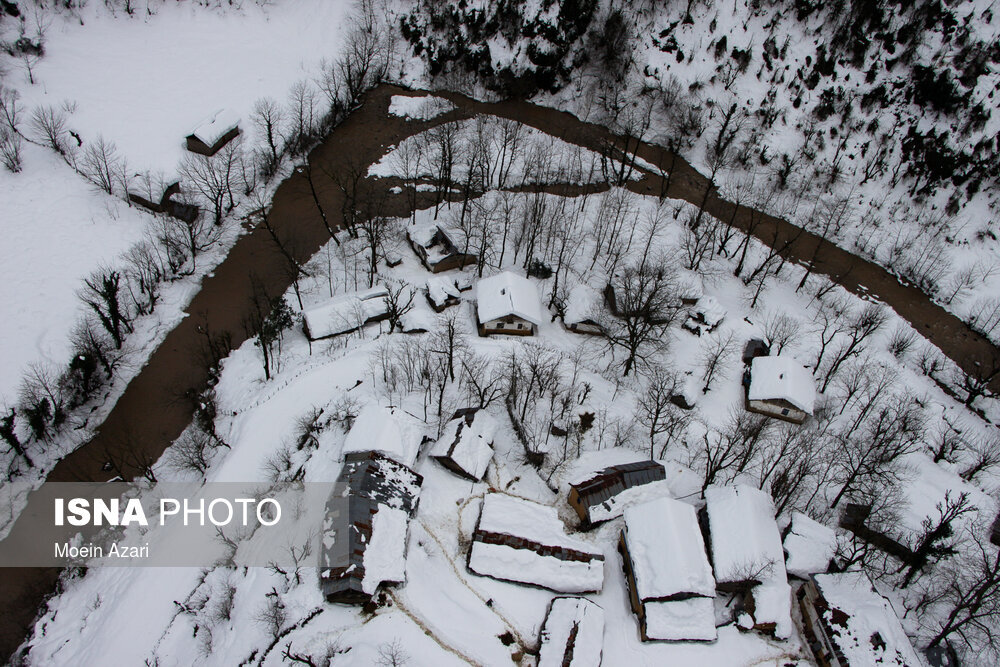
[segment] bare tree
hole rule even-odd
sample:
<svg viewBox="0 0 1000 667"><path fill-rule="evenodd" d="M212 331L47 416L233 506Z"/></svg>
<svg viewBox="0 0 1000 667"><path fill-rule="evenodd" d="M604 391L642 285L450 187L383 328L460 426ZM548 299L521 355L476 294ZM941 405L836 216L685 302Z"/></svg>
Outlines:
<svg viewBox="0 0 1000 667"><path fill-rule="evenodd" d="M690 420L689 414L680 410L671 400L679 389L680 381L673 372L659 365L655 365L648 372L644 391L637 397L638 411L637 417L646 430L649 441L649 456L651 460L655 457L655 446L658 438L665 436L658 455L662 458L674 437L684 432Z"/></svg>
<svg viewBox="0 0 1000 667"><path fill-rule="evenodd" d="M797 319L779 311L772 311L767 314L764 324L764 334L773 355L780 355L786 346L794 346L801 332L801 322Z"/></svg>
<svg viewBox="0 0 1000 667"><path fill-rule="evenodd" d="M30 124L31 128L35 135L37 140L49 147L65 158L67 154L66 136L68 132L66 115L64 111L55 108L49 105L35 107L32 113Z"/></svg>
<svg viewBox="0 0 1000 667"><path fill-rule="evenodd" d="M86 145L80 165L80 169L84 176L105 193L113 195L115 186L118 181L118 174L123 171L122 165L123 159L118 154L114 143L98 136L97 140Z"/></svg>
<svg viewBox="0 0 1000 667"><path fill-rule="evenodd" d="M724 337L720 335L713 337L703 351L702 360L702 379L704 383L703 393L707 393L710 389L713 382L728 363L734 352L733 335L731 332Z"/></svg>
<svg viewBox="0 0 1000 667"><path fill-rule="evenodd" d="M251 121L261 136L267 147L267 173L274 173L280 158L279 143L284 133L284 112L280 105L272 98L267 97L258 99L254 104L251 113Z"/></svg>
<svg viewBox="0 0 1000 667"><path fill-rule="evenodd" d="M412 310L417 291L403 280L393 280L386 286L387 292L386 300L387 308L387 319L390 333L400 327L403 317Z"/></svg>
<svg viewBox="0 0 1000 667"><path fill-rule="evenodd" d="M21 135L6 127L0 127L0 161L11 173L17 173L21 171L22 165L22 142Z"/></svg>
<svg viewBox="0 0 1000 667"><path fill-rule="evenodd" d="M232 164L225 160L222 153L217 154L211 157L187 153L182 160L179 169L181 176L205 202L213 214L213 222L215 226L221 225L225 209L226 196L232 192Z"/></svg>
<svg viewBox="0 0 1000 667"><path fill-rule="evenodd" d="M80 293L80 298L98 317L102 325L112 338L117 349L121 349L126 335L132 332L132 315L127 305L123 302L122 281L123 276L119 271L104 267L99 269L84 280L84 287Z"/></svg>

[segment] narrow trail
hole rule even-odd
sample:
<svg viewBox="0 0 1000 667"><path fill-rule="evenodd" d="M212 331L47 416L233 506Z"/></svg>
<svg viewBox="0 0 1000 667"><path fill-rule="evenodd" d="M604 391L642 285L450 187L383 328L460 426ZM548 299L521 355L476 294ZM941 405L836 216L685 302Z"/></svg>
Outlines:
<svg viewBox="0 0 1000 667"><path fill-rule="evenodd" d="M413 612L401 601L400 596L395 592L390 590L386 593L399 610L414 622L423 632L443 649L459 658L468 664L478 666L482 664L457 649L446 642L436 633L417 615Z"/></svg>
<svg viewBox="0 0 1000 667"><path fill-rule="evenodd" d="M92 439L62 460L49 472L48 481L106 481L110 474L100 469L110 457L155 460L192 420L193 403L185 397L206 387L209 379L205 365L198 362L206 344L205 325L210 332L228 334L234 349L248 339L244 325L253 292L251 275L272 295L284 293L292 284L286 261L264 228L254 228L238 240L224 261L203 282L181 321L151 355L143 370L131 381ZM352 171L375 164L394 144L443 123L489 114L517 121L568 142L602 153L610 145L631 152L661 170L673 169L666 196L699 204L710 183L683 159L658 146L619 137L603 127L582 121L571 114L521 101L486 103L445 91L409 91L385 83L368 93L360 107L309 154L309 162L331 178L316 180L317 195L332 226L341 226L344 198L334 179L349 179ZM998 349L915 287L903 285L889 272L781 219L755 213L761 222L752 228L753 235L766 244L786 248L783 254L791 261L806 263L813 259L813 271L827 275L853 293L882 300L966 371L998 363ZM306 176L298 171L281 183L272 200L270 223L296 261L305 262L331 238L313 200ZM0 622L0 658L11 656L27 635L42 603L55 590L59 568L8 568L0 572L0 592L7 611ZM387 114L393 94L441 96L457 107L430 120L420 121ZM711 191L707 200L706 212L744 231L750 228L751 210L728 202ZM391 179L367 179L365 183L386 194L384 215L408 218L412 202L387 192ZM659 196L666 184L662 175L640 168L644 177L625 186L635 193ZM31 526L17 520L10 534L31 534ZM552 185L552 194L573 195L572 188ZM608 188L599 184L575 189L580 194ZM425 195L416 201L418 209L434 205ZM1000 376L992 385L1000 390Z"/></svg>

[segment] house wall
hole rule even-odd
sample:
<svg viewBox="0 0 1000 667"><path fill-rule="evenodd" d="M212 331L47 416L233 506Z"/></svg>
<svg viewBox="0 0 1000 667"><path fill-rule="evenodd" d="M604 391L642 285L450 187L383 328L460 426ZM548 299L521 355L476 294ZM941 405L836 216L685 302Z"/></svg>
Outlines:
<svg viewBox="0 0 1000 667"><path fill-rule="evenodd" d="M496 334L516 335L529 336L534 334L534 326L529 322L518 317L512 316L507 316L479 324L479 332L481 336Z"/></svg>
<svg viewBox="0 0 1000 667"><path fill-rule="evenodd" d="M747 410L784 420L793 423L800 424L804 422L807 416L806 413L782 402L768 401L759 401L747 400Z"/></svg>

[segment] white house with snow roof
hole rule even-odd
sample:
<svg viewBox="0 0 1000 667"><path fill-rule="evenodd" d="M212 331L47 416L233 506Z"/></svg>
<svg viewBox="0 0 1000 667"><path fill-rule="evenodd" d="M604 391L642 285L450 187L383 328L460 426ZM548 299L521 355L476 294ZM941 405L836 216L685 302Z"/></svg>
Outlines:
<svg viewBox="0 0 1000 667"><path fill-rule="evenodd" d="M534 284L530 280L509 271L481 279L477 284L477 317L480 336L495 334L532 335L542 321L542 309L539 296Z"/></svg>
<svg viewBox="0 0 1000 667"><path fill-rule="evenodd" d="M802 365L791 357L779 356L761 356L753 359L750 371L750 381L747 393L746 407L750 411L800 424L813 413L816 394L814 380L810 372Z"/></svg>

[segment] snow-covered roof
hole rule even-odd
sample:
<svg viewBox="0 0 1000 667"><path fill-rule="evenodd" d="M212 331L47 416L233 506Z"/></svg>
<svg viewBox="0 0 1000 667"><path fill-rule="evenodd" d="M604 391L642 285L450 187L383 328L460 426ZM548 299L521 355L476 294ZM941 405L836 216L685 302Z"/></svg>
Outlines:
<svg viewBox="0 0 1000 667"><path fill-rule="evenodd" d="M344 455L357 452L373 451L381 453L406 466L412 466L418 454L423 434L399 408L387 408L368 403L358 414L351 429L346 437L342 451Z"/></svg>
<svg viewBox="0 0 1000 667"><path fill-rule="evenodd" d="M477 285L477 309L479 322L484 323L510 315L516 316L538 326L542 323L542 310L538 293L533 283L528 279L508 271L480 280Z"/></svg>
<svg viewBox="0 0 1000 667"><path fill-rule="evenodd" d="M581 323L596 320L601 301L600 293L594 287L581 283L574 286L569 294L564 319L564 323L568 325Z"/></svg>
<svg viewBox="0 0 1000 667"><path fill-rule="evenodd" d="M481 480L494 454L492 443L499 424L494 418L482 410L452 420L446 424L441 436L430 452L431 456L449 459L469 476L477 480Z"/></svg>
<svg viewBox="0 0 1000 667"><path fill-rule="evenodd" d="M904 631L897 616L885 598L879 595L866 575L861 572L846 572L834 574L821 574L813 577L819 591L830 607L823 614L825 621L834 630L831 637L851 665L894 665L910 667L923 664L919 659ZM846 614L846 621L839 623L835 618L834 609ZM881 641L873 641L876 632Z"/></svg>
<svg viewBox="0 0 1000 667"><path fill-rule="evenodd" d="M604 571L603 555L593 544L567 534L555 508L499 493L491 493L484 497L481 516L469 554L469 569L478 574L509 581L536 585L560 592L575 593L602 590Z"/></svg>
<svg viewBox="0 0 1000 667"><path fill-rule="evenodd" d="M706 597L694 597L689 599L662 602L652 601L644 603L645 625L645 634L648 639L672 641L697 640L712 641L718 638L715 623L714 599Z"/></svg>
<svg viewBox="0 0 1000 667"><path fill-rule="evenodd" d="M790 531L785 537L784 548L787 553L786 568L788 573L803 578L813 574L826 572L836 550L836 532L831 528L819 523L802 513L793 511Z"/></svg>
<svg viewBox="0 0 1000 667"><path fill-rule="evenodd" d="M807 369L791 357L781 356L761 356L753 359L751 366L751 379L748 395L750 401L764 401L782 399L799 409L809 414L813 412L815 400L815 385L813 377Z"/></svg>
<svg viewBox="0 0 1000 667"><path fill-rule="evenodd" d="M780 639L786 639L790 637L793 629L791 617L792 592L791 587L786 581L775 579L761 584L752 588L750 592L754 603L753 619L757 625L774 625L774 636Z"/></svg>
<svg viewBox="0 0 1000 667"><path fill-rule="evenodd" d="M601 607L584 597L557 597L553 599L540 634L540 646L537 667L600 667L603 649L604 613Z"/></svg>
<svg viewBox="0 0 1000 667"><path fill-rule="evenodd" d="M775 519L774 506L769 494L750 486L736 485L732 486L713 486L706 489L705 495L711 538L711 546L716 579L720 583L734 583L752 579L760 581L785 579L784 560L780 534Z"/></svg>
<svg viewBox="0 0 1000 667"><path fill-rule="evenodd" d="M680 501L663 497L625 510L625 539L640 600L657 600L681 594L690 594L711 597L715 596L715 583L694 508Z"/></svg>
<svg viewBox="0 0 1000 667"><path fill-rule="evenodd" d="M388 312L387 291L383 286L376 286L367 290L337 296L320 305L304 310L302 314L311 339L317 339L344 333L358 328L373 319L383 316Z"/></svg>
<svg viewBox="0 0 1000 667"><path fill-rule="evenodd" d="M724 319L726 311L714 297L708 296L699 299L693 311L701 316L705 324L710 327L714 327Z"/></svg>
<svg viewBox="0 0 1000 667"><path fill-rule="evenodd" d="M364 576L362 582L362 589L367 594L373 594L380 585L387 582L397 583L405 581L405 562L407 531L409 516L404 510L389 507L380 503L371 521L371 536L363 556Z"/></svg>
<svg viewBox="0 0 1000 667"><path fill-rule="evenodd" d="M227 109L219 109L197 126L192 135L209 147L213 146L223 137L228 133L239 126L240 118L235 112Z"/></svg>
<svg viewBox="0 0 1000 667"><path fill-rule="evenodd" d="M425 306L415 305L400 318L400 325L404 333L413 333L426 331L430 331L434 328L436 321L436 317L435 313Z"/></svg>
<svg viewBox="0 0 1000 667"><path fill-rule="evenodd" d="M586 520L593 523L609 520L622 515L626 507L643 503L661 496L671 497L669 488L665 481L665 471L663 465L654 461L643 460L631 463L611 466L571 481L570 485L575 489L580 504L586 508Z"/></svg>
<svg viewBox="0 0 1000 667"><path fill-rule="evenodd" d="M442 306L451 298L456 299L460 297L460 293L453 279L442 276L432 276L427 279L426 284L430 300L437 306Z"/></svg>
<svg viewBox="0 0 1000 667"><path fill-rule="evenodd" d="M432 245L439 230L437 223L411 223L407 228L407 235L414 244L426 248Z"/></svg>

